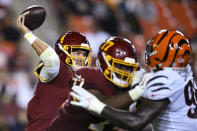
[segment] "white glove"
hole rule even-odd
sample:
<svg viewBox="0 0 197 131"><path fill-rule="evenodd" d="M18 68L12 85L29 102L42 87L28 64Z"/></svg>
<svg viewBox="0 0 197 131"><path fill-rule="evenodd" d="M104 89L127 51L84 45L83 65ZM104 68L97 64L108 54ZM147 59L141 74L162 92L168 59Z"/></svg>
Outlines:
<svg viewBox="0 0 197 131"><path fill-rule="evenodd" d="M144 90L149 79L152 77L153 73L146 73L142 79L143 80L139 83L140 84L134 87L136 88L129 90L129 94L132 100L135 101L141 97L143 95L144 91Z"/></svg>
<svg viewBox="0 0 197 131"><path fill-rule="evenodd" d="M83 88L82 87L84 83L84 80L82 80L80 84L81 85L76 85L76 83L73 84L72 88L73 92L70 93L70 95L78 100L79 101L71 101L70 104L84 108L90 111L97 112L95 113L101 114L101 113L103 109L106 105L99 100L92 94Z"/></svg>
<svg viewBox="0 0 197 131"><path fill-rule="evenodd" d="M139 84L141 81L145 73L145 71L142 67L140 70L135 72L134 76L131 82L131 86L134 87L134 86Z"/></svg>

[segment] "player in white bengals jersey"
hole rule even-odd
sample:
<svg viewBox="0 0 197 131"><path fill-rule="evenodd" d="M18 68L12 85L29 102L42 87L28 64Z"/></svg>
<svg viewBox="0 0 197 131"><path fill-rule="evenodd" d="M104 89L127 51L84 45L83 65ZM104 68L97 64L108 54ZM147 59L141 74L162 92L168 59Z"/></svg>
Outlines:
<svg viewBox="0 0 197 131"><path fill-rule="evenodd" d="M148 77L145 75L142 81L138 87L142 89L144 88L144 92L142 94L144 99L141 105L137 109L134 113L120 110L111 107L99 101L95 96L84 90L77 91L80 87L76 88L75 86L73 89L74 93L71 94L79 100L76 102L71 102L71 104L82 107L91 111L95 112L103 117L108 120L115 125L125 129L134 131L139 130L146 126L148 123L153 123L155 131L197 131L197 89L196 84L193 77L193 73L189 64L190 59L192 51L188 41L182 33L176 30L162 30L151 40L147 43L145 57L146 55L146 63L151 70L152 74ZM130 93L130 96L137 95ZM138 98L141 95L137 94Z"/></svg>

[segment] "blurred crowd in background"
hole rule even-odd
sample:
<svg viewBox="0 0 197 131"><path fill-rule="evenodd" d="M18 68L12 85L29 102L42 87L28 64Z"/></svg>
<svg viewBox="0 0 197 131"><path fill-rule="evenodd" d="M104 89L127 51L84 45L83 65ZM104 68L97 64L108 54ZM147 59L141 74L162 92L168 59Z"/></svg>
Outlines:
<svg viewBox="0 0 197 131"><path fill-rule="evenodd" d="M92 66L95 66L96 55L100 45L106 39L111 36L122 36L127 38L133 42L137 49L140 61L139 62L142 67L144 64L144 54L145 44L155 33L161 29L177 29L184 33L188 37L193 49L193 60L191 61L195 76L197 71L197 0L52 0L48 1L38 0L0 0L0 131L24 131L27 123L26 112L28 102L32 97L37 79L33 74L33 68L35 68L39 60L39 59L25 40L16 27L16 18L24 9L31 5L36 4L45 7L47 14L45 22L35 33L38 37L48 43L53 47L59 35L69 30L73 30L83 33L88 39L93 50L93 61Z"/></svg>

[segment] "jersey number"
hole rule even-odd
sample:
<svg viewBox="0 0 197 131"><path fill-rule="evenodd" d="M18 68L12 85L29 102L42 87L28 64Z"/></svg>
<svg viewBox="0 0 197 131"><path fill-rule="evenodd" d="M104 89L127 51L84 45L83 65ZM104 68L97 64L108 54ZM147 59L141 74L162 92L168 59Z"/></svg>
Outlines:
<svg viewBox="0 0 197 131"><path fill-rule="evenodd" d="M185 87L184 92L185 97L185 101L188 106L195 105L195 107L191 107L188 111L187 115L189 116L187 117L193 118L197 118L197 89L194 88L194 85L192 81L190 80Z"/></svg>
<svg viewBox="0 0 197 131"><path fill-rule="evenodd" d="M107 41L103 46L102 44L101 50L107 51L110 47L114 45L114 42L110 41Z"/></svg>

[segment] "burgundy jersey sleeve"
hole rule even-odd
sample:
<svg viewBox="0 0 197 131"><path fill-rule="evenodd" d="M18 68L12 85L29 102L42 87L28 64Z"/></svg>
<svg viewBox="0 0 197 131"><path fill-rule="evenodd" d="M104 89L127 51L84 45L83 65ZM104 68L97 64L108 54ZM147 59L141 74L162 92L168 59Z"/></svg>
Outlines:
<svg viewBox="0 0 197 131"><path fill-rule="evenodd" d="M69 86L70 81L72 78L73 73L67 68L63 62L61 62L60 65L60 69L59 73L54 80L51 81L47 83L42 83L40 80L37 85L36 90L33 97L29 103L28 104L27 115L29 122L27 126L26 131L42 131L48 127L51 121L58 113L59 108L64 101L68 98L68 95L70 91L70 84Z"/></svg>
<svg viewBox="0 0 197 131"><path fill-rule="evenodd" d="M92 130L96 131L98 130L94 129L95 125L99 125L99 123L103 123L105 121L104 120L93 114L92 114L86 110L79 107L73 106L69 103L69 99L68 101L64 103L64 105L60 108L58 116L55 118L54 119L50 125L47 131L55 131L55 129L58 129L58 131L65 131L63 130L70 131L92 131ZM105 78L101 72L96 69L92 68L82 68L77 71L76 74L79 77L81 77L85 79L85 82L83 88L90 89L94 89L98 90L102 93L107 96L111 96L117 93L118 93L117 89L113 87L115 86L106 79ZM111 131L113 127L114 126L108 126L109 129L106 130ZM100 128L103 128L102 130L104 130L104 125Z"/></svg>

